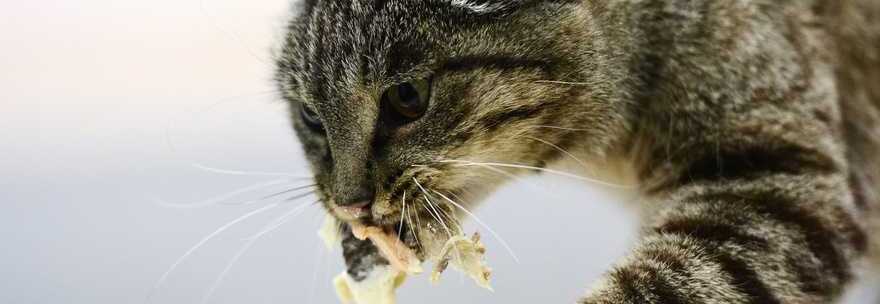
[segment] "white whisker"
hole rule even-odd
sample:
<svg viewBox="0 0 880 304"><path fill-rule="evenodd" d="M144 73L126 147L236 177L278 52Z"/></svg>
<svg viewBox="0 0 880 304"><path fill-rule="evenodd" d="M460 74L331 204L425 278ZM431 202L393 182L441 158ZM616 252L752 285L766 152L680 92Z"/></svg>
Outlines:
<svg viewBox="0 0 880 304"><path fill-rule="evenodd" d="M402 233L402 230L404 222L404 215L406 211L406 195L405 190L401 199L401 204L402 206L400 223L398 229L398 237L401 237Z"/></svg>
<svg viewBox="0 0 880 304"><path fill-rule="evenodd" d="M301 186L296 187L279 192L264 196L257 199L252 200L243 202L229 203L220 203L223 205L249 205L254 204L295 191L311 188L316 186L314 184ZM306 196L315 192L313 189L304 193L299 194L291 198L286 199L286 201L299 198Z"/></svg>
<svg viewBox="0 0 880 304"><path fill-rule="evenodd" d="M564 81L544 80L537 80L539 81L535 81L535 83L556 84L568 85L577 86L586 86L590 85L589 83L581 82L570 82Z"/></svg>
<svg viewBox="0 0 880 304"><path fill-rule="evenodd" d="M580 131L578 132L592 131L587 129L572 128L556 126L544 125L534 125L531 127L539 128L543 128L554 129L570 131Z"/></svg>
<svg viewBox="0 0 880 304"><path fill-rule="evenodd" d="M208 172L227 175L233 175L256 176L277 176L288 177L299 180L311 179L312 177L282 172L270 172L248 171L244 171L223 169L211 167L197 163L193 163L191 166L198 169Z"/></svg>
<svg viewBox="0 0 880 304"><path fill-rule="evenodd" d="M314 204L315 203L306 203L292 209L292 210L277 218L271 223L263 227L261 231L252 236L245 239L246 243L230 260L227 265L203 297L202 304L206 303L216 291L229 272L241 257L252 247L255 242L259 240L264 236L276 230L291 219L301 214L304 208Z"/></svg>
<svg viewBox="0 0 880 304"><path fill-rule="evenodd" d="M506 241L497 233L484 222L480 219L474 214L458 203L455 202L449 198L438 191L433 191L439 195L446 200L451 204L467 214L469 216L474 219L477 223L488 231L495 237L508 252L517 263L521 262L520 261Z"/></svg>
<svg viewBox="0 0 880 304"><path fill-rule="evenodd" d="M414 222L410 213L412 208L409 209L411 210L407 210L406 216L410 224L408 225L413 236L418 246L423 250L424 250L424 248L421 243L415 230L414 224L416 226L420 226L420 221L418 217L418 213L416 213L415 220L415 222ZM404 190L404 196L406 192Z"/></svg>
<svg viewBox="0 0 880 304"><path fill-rule="evenodd" d="M462 166L475 166L484 165L489 166L513 168L534 170L548 173L589 182L609 187L624 189L631 189L633 186L629 186L606 182L596 179L562 171L532 166L517 164L512 164L488 162L477 162L461 160L439 160L436 162L456 163Z"/></svg>
<svg viewBox="0 0 880 304"><path fill-rule="evenodd" d="M286 213L280 216L265 226L258 232L251 236L242 240L249 241L258 239L267 234L273 232L285 224L290 220L295 217L303 213L306 207L310 206L315 204L315 202L302 204L292 209Z"/></svg>
<svg viewBox="0 0 880 304"><path fill-rule="evenodd" d="M266 188L288 182L288 179L278 179L249 186L232 191L224 194L200 201L189 203L172 203L156 197L155 199L159 205L166 207L181 209L192 209L201 208L214 205L217 205L238 195Z"/></svg>
<svg viewBox="0 0 880 304"><path fill-rule="evenodd" d="M150 291L147 297L146 303L150 303L155 293L168 278L173 271L187 258L209 241L211 240L221 233L227 230L231 227L249 218L279 206L279 203L274 203L249 212L233 220L222 226L206 236L188 250L172 264L168 270L164 273Z"/></svg>
<svg viewBox="0 0 880 304"><path fill-rule="evenodd" d="M235 254L229 261L226 266L216 279L208 290L203 296L201 303L203 304L207 303L219 287L225 278L234 266L240 259L255 243L259 239L251 239L246 242Z"/></svg>
<svg viewBox="0 0 880 304"><path fill-rule="evenodd" d="M425 209L431 214L446 231L450 238L453 236L449 228L442 219L440 214L437 212L435 217L433 212L432 214L430 209L429 211L427 207L434 209L432 202L430 200L428 192L418 181L417 179L413 178L416 184L421 190L425 196L426 205Z"/></svg>
<svg viewBox="0 0 880 304"><path fill-rule="evenodd" d="M566 155L577 162L579 164L586 169L589 169L589 166L583 161L582 160L563 148L555 144L545 140L535 137L529 136L525 136L525 139L526 138L540 142L552 147L558 151Z"/></svg>
<svg viewBox="0 0 880 304"><path fill-rule="evenodd" d="M425 189L418 181L417 179L413 178L416 184L421 190L425 196L426 204L433 209L437 216L436 218L446 231L449 238L452 239L454 235L446 224L442 219L442 215L434 207L435 204L429 198L430 194ZM460 264L463 260L461 253L458 247L453 247L456 253L459 262ZM461 225L458 223L453 223L458 226L457 228L456 235L461 234ZM450 222L454 219L450 218Z"/></svg>

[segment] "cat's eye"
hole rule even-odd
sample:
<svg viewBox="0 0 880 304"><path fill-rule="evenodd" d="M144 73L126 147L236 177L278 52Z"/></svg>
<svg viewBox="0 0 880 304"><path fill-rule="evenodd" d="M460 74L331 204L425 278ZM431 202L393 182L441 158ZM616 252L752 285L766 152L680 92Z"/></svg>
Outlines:
<svg viewBox="0 0 880 304"><path fill-rule="evenodd" d="M382 102L389 113L393 123L400 124L404 124L421 118L425 113L428 107L430 96L430 80L416 80L418 81L405 82L391 87L385 91L382 98Z"/></svg>
<svg viewBox="0 0 880 304"><path fill-rule="evenodd" d="M310 128L316 131L320 131L323 130L323 124L318 115L313 109L303 104L301 107L300 114L305 124Z"/></svg>

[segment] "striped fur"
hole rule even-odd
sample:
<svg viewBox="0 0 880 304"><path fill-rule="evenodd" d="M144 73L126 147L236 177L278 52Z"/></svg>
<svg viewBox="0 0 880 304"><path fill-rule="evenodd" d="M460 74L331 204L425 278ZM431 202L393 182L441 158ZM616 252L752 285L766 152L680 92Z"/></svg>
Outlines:
<svg viewBox="0 0 880 304"><path fill-rule="evenodd" d="M278 63L277 80L294 114L303 106L313 108L325 125L321 132L306 128L298 114L291 119L311 163L324 205L333 214L336 201L367 190L374 195L369 218L361 219L374 225L411 228L400 237L424 257L420 241L441 234L427 203L451 214L457 209L431 193L444 193L468 207L515 174L525 174L532 170L465 166L461 161L528 165L538 169L573 156L596 165L619 162L632 169L647 212L643 239L580 302L584 303L832 303L858 275L855 267L880 250L880 50L880 2L872 0L471 0L374 0L302 1ZM384 123L379 95L392 84L423 78L432 78L432 101L426 116L402 128ZM364 271L373 263L386 263L370 247L352 243L345 256L351 271ZM409 213L403 214L403 200L412 203Z"/></svg>

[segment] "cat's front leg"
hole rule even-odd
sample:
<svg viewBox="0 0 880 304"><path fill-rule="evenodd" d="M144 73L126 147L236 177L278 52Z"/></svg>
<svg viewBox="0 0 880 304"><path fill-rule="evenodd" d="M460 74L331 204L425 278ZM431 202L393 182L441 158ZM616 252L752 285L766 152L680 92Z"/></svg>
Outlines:
<svg viewBox="0 0 880 304"><path fill-rule="evenodd" d="M581 302L585 304L632 303L829 303L840 294L844 286L853 276L853 263L866 247L865 235L847 207L849 196L845 178L835 173L794 175L780 173L745 179L699 183L683 186L658 197L656 215L636 249L601 280Z"/></svg>

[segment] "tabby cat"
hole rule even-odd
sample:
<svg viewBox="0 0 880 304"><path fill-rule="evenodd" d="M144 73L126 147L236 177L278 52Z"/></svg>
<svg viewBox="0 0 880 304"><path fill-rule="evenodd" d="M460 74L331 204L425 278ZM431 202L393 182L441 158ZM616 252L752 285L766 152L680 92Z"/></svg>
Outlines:
<svg viewBox="0 0 880 304"><path fill-rule="evenodd" d="M644 233L634 249L589 290L580 303L830 303L837 299L878 248L880 202L880 0L306 0L298 3L277 62L277 83L291 110L292 122L310 162L321 201L328 212L344 222L356 221L382 227L403 226L402 241L419 253L418 235L443 232L418 223L434 223L446 216L449 224L498 186L516 176L550 170L546 167L576 156L604 174L593 177L629 176L642 198L645 214ZM348 237L342 242L350 273L383 261L372 246Z"/></svg>

